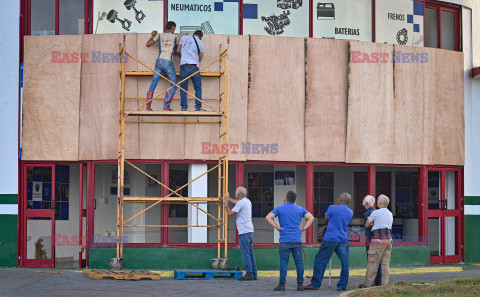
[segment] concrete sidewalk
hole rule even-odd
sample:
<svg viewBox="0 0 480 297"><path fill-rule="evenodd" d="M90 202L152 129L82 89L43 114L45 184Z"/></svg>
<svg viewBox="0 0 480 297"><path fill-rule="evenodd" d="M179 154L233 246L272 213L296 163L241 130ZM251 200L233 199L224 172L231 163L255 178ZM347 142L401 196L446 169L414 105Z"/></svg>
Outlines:
<svg viewBox="0 0 480 297"><path fill-rule="evenodd" d="M30 268L22 268L18 269L0 269L0 296L121 296L280 296L339 296L341 292L337 292L335 285L339 278L332 278L332 286L328 289L328 278L325 278L320 291L310 291L296 292L296 279L292 277L287 277L287 292L272 292L278 281L278 277L261 277L256 281L243 282L232 280L175 280L174 278L166 277L159 281L129 281L107 280L95 280L85 277L80 270L69 270ZM480 266L466 265L431 266L418 268L405 268L402 274L391 274L390 283L401 280L406 282L419 281L430 281L428 282L465 278L480 277ZM352 274L349 280L348 290L353 290L363 281L364 277L360 275L360 271L352 270ZM305 285L310 284L310 278L305 278ZM420 273L421 269L435 272ZM276 272L270 271L268 273L272 275ZM446 272L454 270L456 272Z"/></svg>

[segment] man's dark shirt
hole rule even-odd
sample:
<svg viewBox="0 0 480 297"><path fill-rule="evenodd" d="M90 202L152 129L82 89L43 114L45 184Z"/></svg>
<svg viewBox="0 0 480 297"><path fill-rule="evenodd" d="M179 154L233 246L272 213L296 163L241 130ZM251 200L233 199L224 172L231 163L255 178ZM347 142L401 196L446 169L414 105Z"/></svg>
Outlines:
<svg viewBox="0 0 480 297"><path fill-rule="evenodd" d="M368 237L367 245L369 245L372 236L371 232L371 228L365 228L365 235L367 239ZM365 224L368 218L374 210L377 210L373 207L371 207L367 209L364 214L365 220Z"/></svg>

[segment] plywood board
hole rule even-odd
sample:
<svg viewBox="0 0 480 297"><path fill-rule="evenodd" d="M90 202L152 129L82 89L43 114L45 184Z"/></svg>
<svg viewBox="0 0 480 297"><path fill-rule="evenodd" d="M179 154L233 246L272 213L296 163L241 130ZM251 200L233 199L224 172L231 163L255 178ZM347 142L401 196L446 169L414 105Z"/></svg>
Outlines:
<svg viewBox="0 0 480 297"><path fill-rule="evenodd" d="M419 47L395 45L395 62L394 67L395 89L395 151L394 164L433 164L434 148L434 135L435 107L432 103L436 95L435 75L436 71L435 53L435 49Z"/></svg>
<svg viewBox="0 0 480 297"><path fill-rule="evenodd" d="M70 60L72 54L81 52L81 36L25 36L24 59L23 121L22 150L22 160L49 160L74 161L78 160L79 115L80 83L81 62ZM66 63L56 63L53 58L54 52L62 55L58 58Z"/></svg>
<svg viewBox="0 0 480 297"><path fill-rule="evenodd" d="M434 163L445 165L465 165L465 130L464 107L464 84L463 53L444 50L436 50L436 85L437 95L435 98L435 136Z"/></svg>
<svg viewBox="0 0 480 297"><path fill-rule="evenodd" d="M250 36L250 55L249 70L250 80L248 106L247 138L252 147L251 153L247 155L247 160L294 161L305 161L305 139L304 135L305 119L305 38L290 38L258 36ZM262 145L278 145L278 152L270 150L268 155L261 152ZM259 153L255 153L253 146L259 146Z"/></svg>
<svg viewBox="0 0 480 297"><path fill-rule="evenodd" d="M306 85L305 146L306 161L329 162L345 162L346 129L347 121L347 88L348 70L349 42L345 40L317 39L307 39L306 76Z"/></svg>
<svg viewBox="0 0 480 297"><path fill-rule="evenodd" d="M79 159L88 160L117 159L118 145L118 120L119 92L119 64L116 59L112 61L111 56L119 53L119 45L123 40L124 34L102 34L100 35L83 35L82 46L82 53L89 53L88 62L82 64L81 87L80 138ZM125 153L127 159L135 159L139 157L138 140L138 124L127 124L125 130ZM126 48L131 54L136 55L137 49L137 34L126 34ZM127 77L125 89L127 97L135 97L137 93L137 81ZM132 71L137 70L137 63L129 58L125 69ZM96 58L101 54L101 60Z"/></svg>
<svg viewBox="0 0 480 297"><path fill-rule="evenodd" d="M393 64L388 58L383 64L381 59L374 59L381 54L392 54L393 46L391 45L350 41L350 50L348 104L346 163L385 163L390 164L394 162L395 141L394 116Z"/></svg>
<svg viewBox="0 0 480 297"><path fill-rule="evenodd" d="M230 84L229 103L229 143L236 147L230 154L230 160L235 161L242 161L246 160L246 155L241 153L241 149L242 143L245 143L247 138L247 120L248 68L249 36L204 35L202 40L206 46L205 55L199 67L205 66L219 58L220 43L225 50L229 38L230 60L230 75L229 80ZM187 125L185 131L185 159L194 159L213 160L218 159L218 154L213 154L214 150L210 149L202 150L202 142L209 142L213 144L218 144L218 124L200 124L198 125ZM209 78L203 77L202 81L204 98L218 98L219 94L219 78ZM216 63L204 70L210 72L217 72L220 64ZM206 102L214 108L218 108L218 102L211 101ZM190 101L189 104L193 107L194 101ZM194 90L191 85L188 90Z"/></svg>

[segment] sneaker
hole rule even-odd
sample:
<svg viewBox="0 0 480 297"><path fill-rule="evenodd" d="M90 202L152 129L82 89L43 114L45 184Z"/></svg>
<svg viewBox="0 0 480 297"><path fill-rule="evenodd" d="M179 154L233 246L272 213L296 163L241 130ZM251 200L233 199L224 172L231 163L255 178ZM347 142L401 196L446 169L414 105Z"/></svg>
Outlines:
<svg viewBox="0 0 480 297"><path fill-rule="evenodd" d="M249 281L254 280L254 277L251 276L247 274L238 279L240 281Z"/></svg>
<svg viewBox="0 0 480 297"><path fill-rule="evenodd" d="M346 291L346 289L343 289L337 288L337 291Z"/></svg>
<svg viewBox="0 0 480 297"><path fill-rule="evenodd" d="M311 285L307 285L309 286L305 286L304 289L307 290L319 290L319 288L317 288Z"/></svg>
<svg viewBox="0 0 480 297"><path fill-rule="evenodd" d="M198 108L200 109L195 109L196 112L205 112L206 110L202 108Z"/></svg>
<svg viewBox="0 0 480 297"><path fill-rule="evenodd" d="M273 289L275 291L285 291L285 284L283 283L279 283L278 286Z"/></svg>
<svg viewBox="0 0 480 297"><path fill-rule="evenodd" d="M357 287L360 288L367 288L367 286L363 284L361 284Z"/></svg>
<svg viewBox="0 0 480 297"><path fill-rule="evenodd" d="M152 110L149 106L148 108L147 106L146 111L152 111Z"/></svg>
<svg viewBox="0 0 480 297"><path fill-rule="evenodd" d="M187 108L182 108L181 111L187 111Z"/></svg>
<svg viewBox="0 0 480 297"><path fill-rule="evenodd" d="M257 280L257 276L254 276L254 280Z"/></svg>
<svg viewBox="0 0 480 297"><path fill-rule="evenodd" d="M303 283L297 283L297 291L304 291Z"/></svg>
<svg viewBox="0 0 480 297"><path fill-rule="evenodd" d="M169 107L166 107L162 110L167 111L175 111Z"/></svg>

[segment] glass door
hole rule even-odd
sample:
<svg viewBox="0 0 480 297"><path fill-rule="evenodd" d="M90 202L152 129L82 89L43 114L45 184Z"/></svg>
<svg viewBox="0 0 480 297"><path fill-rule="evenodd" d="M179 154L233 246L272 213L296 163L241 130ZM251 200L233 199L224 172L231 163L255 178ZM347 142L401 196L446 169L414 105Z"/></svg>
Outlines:
<svg viewBox="0 0 480 297"><path fill-rule="evenodd" d="M461 246L460 221L461 217L460 202L460 175L458 170L443 169L428 170L428 209L427 213L428 219L427 227L428 237L428 244L430 248L431 264L460 262L461 258Z"/></svg>
<svg viewBox="0 0 480 297"><path fill-rule="evenodd" d="M23 211L23 236L22 266L27 267L54 267L55 257L55 173L55 165L24 165L23 196L22 203Z"/></svg>

